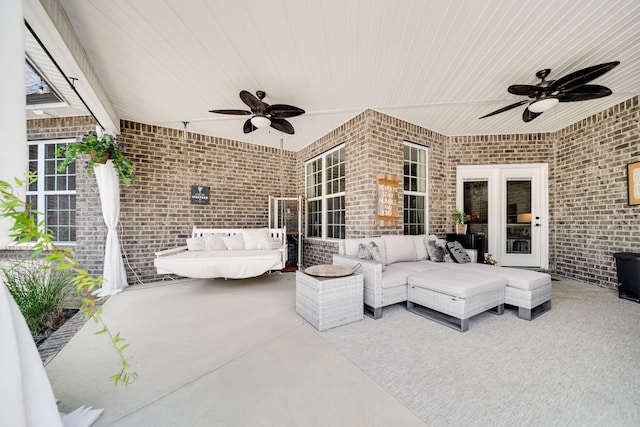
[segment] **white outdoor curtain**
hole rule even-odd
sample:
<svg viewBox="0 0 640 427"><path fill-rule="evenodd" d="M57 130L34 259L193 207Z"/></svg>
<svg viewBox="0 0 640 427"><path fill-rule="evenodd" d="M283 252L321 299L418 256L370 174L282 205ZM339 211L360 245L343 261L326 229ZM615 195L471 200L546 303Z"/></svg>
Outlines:
<svg viewBox="0 0 640 427"><path fill-rule="evenodd" d="M102 285L101 289L94 293L98 296L113 295L121 291L128 286L125 269L121 254L121 251L116 228L119 221L120 213L120 193L119 180L111 159L105 165L97 164L94 169L100 195L103 215L104 220L108 230L105 247L105 252L103 276L105 280Z"/></svg>
<svg viewBox="0 0 640 427"><path fill-rule="evenodd" d="M59 415L52 389L33 339L22 314L17 305L6 288L0 276L0 379L0 417L2 425L21 427L62 427L63 424Z"/></svg>

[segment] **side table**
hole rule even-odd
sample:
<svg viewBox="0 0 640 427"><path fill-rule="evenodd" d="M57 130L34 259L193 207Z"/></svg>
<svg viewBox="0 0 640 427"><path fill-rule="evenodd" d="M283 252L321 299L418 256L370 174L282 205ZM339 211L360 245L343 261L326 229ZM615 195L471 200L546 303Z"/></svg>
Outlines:
<svg viewBox="0 0 640 427"><path fill-rule="evenodd" d="M296 271L296 312L319 331L321 331L363 319L364 302L363 297L363 275L356 273L342 277L320 277L308 275L300 271Z"/></svg>

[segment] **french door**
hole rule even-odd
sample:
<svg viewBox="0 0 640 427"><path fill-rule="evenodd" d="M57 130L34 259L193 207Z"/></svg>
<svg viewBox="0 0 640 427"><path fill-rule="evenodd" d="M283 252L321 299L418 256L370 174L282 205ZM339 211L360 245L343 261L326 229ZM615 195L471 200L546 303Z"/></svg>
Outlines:
<svg viewBox="0 0 640 427"><path fill-rule="evenodd" d="M485 234L485 251L491 254L499 265L548 268L548 164L517 164L513 165L489 165L457 166L457 206L465 211L471 234Z"/></svg>

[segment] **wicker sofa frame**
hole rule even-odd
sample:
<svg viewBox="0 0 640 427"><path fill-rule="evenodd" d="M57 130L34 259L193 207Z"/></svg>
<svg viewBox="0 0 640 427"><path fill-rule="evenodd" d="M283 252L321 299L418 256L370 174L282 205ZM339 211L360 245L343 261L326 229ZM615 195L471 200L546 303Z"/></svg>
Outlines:
<svg viewBox="0 0 640 427"><path fill-rule="evenodd" d="M382 287L384 262L360 259L356 257L343 254L333 254L333 264L352 268L360 262L361 266L358 271L364 276L364 298L365 312L375 319L381 318L383 307L408 301L408 283L393 287ZM518 308L518 316L523 319L530 320L551 309L551 281L549 275L549 282L543 286L532 290L520 289L507 285L504 292L504 304L511 305ZM444 268L456 268L456 263L438 263ZM500 275L500 267L496 266L493 274ZM469 280L473 280L473 272L469 272ZM410 239L418 236L405 236ZM386 236L382 236L383 241Z"/></svg>

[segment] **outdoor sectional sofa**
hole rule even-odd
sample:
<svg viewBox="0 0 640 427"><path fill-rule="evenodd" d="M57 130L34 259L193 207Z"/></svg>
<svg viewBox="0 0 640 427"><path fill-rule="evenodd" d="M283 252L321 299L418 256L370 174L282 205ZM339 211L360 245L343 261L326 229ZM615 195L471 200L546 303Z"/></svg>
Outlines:
<svg viewBox="0 0 640 427"><path fill-rule="evenodd" d="M359 272L364 275L364 307L372 312L374 318L382 317L382 308L396 303L407 302L407 308L432 319L464 331L468 326L468 319L478 313L493 309L500 315L505 304L517 307L519 317L529 320L551 308L551 278L549 274L529 270L473 263L435 262L429 252L429 240L441 247L445 242L432 235L405 236L401 235L386 235L375 238L346 239L340 244L339 254L333 255L333 264L352 268L360 262ZM449 256L444 256L446 260L452 261ZM416 310L416 304L423 310Z"/></svg>

